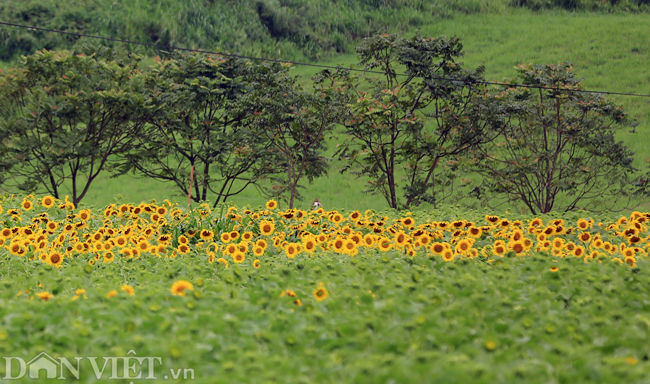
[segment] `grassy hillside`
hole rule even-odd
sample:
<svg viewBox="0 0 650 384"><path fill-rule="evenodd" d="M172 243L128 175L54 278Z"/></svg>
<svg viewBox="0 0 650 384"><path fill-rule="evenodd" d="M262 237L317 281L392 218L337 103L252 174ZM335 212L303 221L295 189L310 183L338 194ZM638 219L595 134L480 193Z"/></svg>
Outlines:
<svg viewBox="0 0 650 384"><path fill-rule="evenodd" d="M517 8L525 8L537 11L556 8L574 11L625 12L647 12L650 8L648 0L394 0L156 0L68 0L64 2L53 0L0 0L0 21L85 34L97 34L107 37L133 40L148 43L189 47L295 59L301 58L320 59L339 53L353 52L354 41L377 32L400 31L427 26L433 20L446 19L464 14L494 14ZM0 60L8 60L43 48L52 49L72 48L88 41L83 38L2 26L0 30ZM128 50L152 53L153 48L122 46Z"/></svg>
<svg viewBox="0 0 650 384"><path fill-rule="evenodd" d="M294 59L304 58L317 59L341 52L352 52L355 40L386 30L405 30L426 24L431 18L447 17L456 13L472 13L505 8L506 0L460 2L451 0L432 2L417 0L350 0L334 2L327 0L154 0L74 0L63 2L52 0L0 0L0 20L8 22L78 33L99 35L148 43L216 50ZM0 59L5 60L42 48L53 49L71 48L87 42L87 39L8 27L1 27ZM126 49L153 54L153 48L122 46Z"/></svg>

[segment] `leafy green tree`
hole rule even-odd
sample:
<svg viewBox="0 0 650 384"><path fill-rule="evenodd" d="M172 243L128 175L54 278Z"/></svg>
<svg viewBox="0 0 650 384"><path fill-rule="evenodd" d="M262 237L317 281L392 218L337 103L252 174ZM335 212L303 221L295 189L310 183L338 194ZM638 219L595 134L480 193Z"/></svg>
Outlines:
<svg viewBox="0 0 650 384"><path fill-rule="evenodd" d="M474 104L473 100L483 92L482 66L473 72L465 69L457 60L462 54L462 45L458 38L416 36L412 38L399 38L395 35L382 34L365 40L357 49L361 63L367 71L380 72L379 76L368 79L370 90L365 92L356 86L357 98L351 105L351 118L345 121L346 133L352 138L341 150L341 157L349 161L347 168L370 179L368 192L382 195L390 207L394 208L415 205L425 202L436 203L436 173L442 159L458 155L495 137L487 134L488 118L484 113L494 114L494 109L486 109ZM398 179L403 174L405 202L400 200ZM400 77L399 72L403 72L406 76Z"/></svg>
<svg viewBox="0 0 650 384"><path fill-rule="evenodd" d="M159 180L173 182L184 195L190 193L195 202L205 201L212 196L215 205L253 185L259 187L258 183L274 170L268 142L247 117L259 112L254 104L242 109L238 103L244 95L262 90L266 85L276 83L275 79L283 70L280 64L253 64L244 60L199 54L172 54L169 58L159 60L150 68L148 85L165 104L165 109L160 111L141 134L136 147L123 158L118 175L129 172ZM191 167L196 168L193 183L190 187Z"/></svg>
<svg viewBox="0 0 650 384"><path fill-rule="evenodd" d="M327 173L327 158L324 154L326 137L343 118L347 111L346 105L349 101L348 83L349 73L345 71L335 71L325 70L312 78L313 86L311 90L305 89L298 81L298 77L293 77L286 74L278 78L278 83L264 87L264 92L252 93L242 102L241 106L257 107L260 111L259 115L253 116L254 122L270 145L269 149L277 156L278 176L274 177L273 196L279 198L286 198L289 208L293 208L295 199L302 199L299 193L300 181L305 177L310 181Z"/></svg>
<svg viewBox="0 0 650 384"><path fill-rule="evenodd" d="M138 57L120 58L112 50L104 48L87 48L84 53L41 51L22 59L20 69L12 70L2 78L6 88L12 88L10 92L4 94L9 110L0 122L0 135L6 154L1 165L8 170L5 186L30 193L44 190L56 197L70 193L75 206L84 198L93 182L101 172L111 167L114 156L129 150L147 121L149 113L157 108L157 99L144 88L144 79L138 68Z"/></svg>
<svg viewBox="0 0 650 384"><path fill-rule="evenodd" d="M0 121L9 121L22 114L21 104L15 101L24 99L25 94L25 90L21 85L24 74L24 70L15 68L11 68L7 70L0 70L0 99ZM9 177L9 172L13 164L8 146L9 140L5 137L8 131L0 131L2 144L0 147L0 184L6 187L5 182Z"/></svg>
<svg viewBox="0 0 650 384"><path fill-rule="evenodd" d="M610 209L623 197L628 198L628 175L635 170L632 166L632 152L621 142L615 139L616 130L629 124L624 109L601 95L581 92L584 88L582 80L576 77L571 63L562 63L557 65L519 65L517 69L521 83L539 88L506 88L494 90L488 97L508 105L510 117L498 140L479 148L471 162L471 167L485 177L483 189L511 201L522 202L533 214L545 213L558 208L565 211L588 207L592 208L599 204Z"/></svg>

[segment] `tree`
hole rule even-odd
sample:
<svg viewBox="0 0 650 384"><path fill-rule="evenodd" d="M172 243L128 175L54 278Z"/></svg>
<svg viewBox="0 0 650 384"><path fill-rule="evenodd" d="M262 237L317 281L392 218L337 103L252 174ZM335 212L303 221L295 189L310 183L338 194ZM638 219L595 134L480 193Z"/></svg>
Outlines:
<svg viewBox="0 0 650 384"><path fill-rule="evenodd" d="M2 166L7 169L7 187L16 188L29 193L45 190L57 198L61 198L62 188L71 188L72 201L75 206L84 198L92 183L100 173L111 167L114 156L127 152L149 118L148 113L157 108L156 99L144 88L142 73L137 69L139 57L120 58L112 49L87 47L83 53L40 51L21 60L22 68L10 71L3 79L13 91L5 94L11 110L0 123L0 135L7 155L2 159Z"/></svg>
<svg viewBox="0 0 650 384"><path fill-rule="evenodd" d="M357 49L360 61L367 71L380 72L379 76L369 79L370 91L363 91L357 86L357 99L351 106L352 117L345 121L346 133L352 138L341 150L341 157L349 161L347 168L370 179L368 192L383 195L391 208L406 207L424 202L436 203L436 173L443 158L458 155L495 137L486 134L487 120L482 114L485 110L474 105L473 100L482 92L482 66L473 72L466 70L457 60L462 54L462 45L458 38L441 37L437 38L416 36L412 38L398 38L394 35L382 34L365 40ZM401 203L398 191L398 174L405 175L403 188L406 201ZM401 78L398 72L403 69L405 76Z"/></svg>
<svg viewBox="0 0 650 384"><path fill-rule="evenodd" d="M327 159L324 154L326 134L329 134L347 111L346 105L349 101L348 83L349 73L343 70L335 72L326 69L311 79L314 81L312 90L306 90L298 81L298 77L293 77L286 74L278 79L278 83L265 86L265 92L252 93L240 105L245 108L249 105L256 106L260 110L260 114L252 118L270 145L270 149L277 156L278 174L283 175L275 178L275 197L287 196L289 208L293 208L295 199L301 199L298 189L300 180L306 177L310 181L327 173Z"/></svg>
<svg viewBox="0 0 650 384"><path fill-rule="evenodd" d="M173 54L167 58L158 60L151 68L148 85L157 92L165 104L165 110L157 114L140 137L137 146L123 158L119 174L130 172L147 177L174 183L185 196L192 188L192 199L196 202L204 201L213 196L215 206L229 197L238 194L250 185L255 185L275 169L268 162L273 159L269 151L269 144L248 118L258 112L254 104L246 108L240 108L240 100L245 95L263 90L266 84L275 83L275 79L283 70L281 64L254 64L240 59L200 54ZM190 174L193 166L197 172L190 188Z"/></svg>
<svg viewBox="0 0 650 384"><path fill-rule="evenodd" d="M610 209L622 197L628 195L625 190L628 175L634 171L632 153L622 142L616 142L614 134L617 129L629 124L624 109L601 95L581 92L584 88L582 80L576 77L571 63L561 63L557 65L519 65L517 69L521 83L534 88L511 87L494 90L488 97L508 105L510 117L498 140L477 150L470 166L484 176L484 189L505 197L507 201L520 201L534 214L548 212L557 207L565 211L573 210L583 205L599 203Z"/></svg>

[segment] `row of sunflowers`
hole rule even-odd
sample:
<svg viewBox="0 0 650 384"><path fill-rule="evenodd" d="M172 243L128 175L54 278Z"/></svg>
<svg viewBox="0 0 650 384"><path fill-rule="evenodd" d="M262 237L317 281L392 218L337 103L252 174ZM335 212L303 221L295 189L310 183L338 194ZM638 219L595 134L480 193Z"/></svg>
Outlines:
<svg viewBox="0 0 650 384"><path fill-rule="evenodd" d="M483 222L464 220L441 221L417 219L409 212L400 217L381 216L372 211L344 213L322 209L307 211L297 209L279 210L277 202L270 200L262 210L240 210L233 206L212 210L205 204L194 210L184 210L167 200L160 204L153 203L110 205L101 210L76 209L67 201L59 201L48 195L38 199L29 195L21 201L12 196L6 196L0 208L0 215L4 214L4 227L0 232L0 243L9 255L23 257L59 268L70 258L83 257L92 265L97 262L111 263L117 258L162 257L166 258L189 257L205 258L210 264L216 262L228 268L230 263L242 264L248 261L252 267L259 268L268 256L311 257L317 252L333 252L342 256L354 257L360 253L374 253L394 250L409 258L421 253L450 262L465 258L491 262L505 256L525 257L539 252L553 258L576 257L588 262L600 262L608 258L635 268L637 257L646 257L648 249L650 213L634 212L629 216L608 223L596 222L590 218L581 218L574 222L556 219L546 222L538 217L525 221L486 215Z"/></svg>

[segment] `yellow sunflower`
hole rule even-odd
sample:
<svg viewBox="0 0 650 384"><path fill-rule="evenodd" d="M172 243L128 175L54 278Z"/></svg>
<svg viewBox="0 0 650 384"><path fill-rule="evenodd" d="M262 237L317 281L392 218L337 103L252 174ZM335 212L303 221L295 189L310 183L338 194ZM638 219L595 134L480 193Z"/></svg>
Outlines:
<svg viewBox="0 0 650 384"><path fill-rule="evenodd" d="M508 248L512 250L517 254L523 253L525 250L526 249L524 244L523 241L513 241L515 242L511 242L508 244Z"/></svg>
<svg viewBox="0 0 650 384"><path fill-rule="evenodd" d="M325 287L324 286L320 286L313 291L313 295L316 299L318 301L322 301L328 298L329 294Z"/></svg>
<svg viewBox="0 0 650 384"><path fill-rule="evenodd" d="M41 205L45 208L52 208L55 204L55 199L51 196L48 195L48 196L43 197L42 201L41 199Z"/></svg>
<svg viewBox="0 0 650 384"><path fill-rule="evenodd" d="M174 282L170 290L172 294L176 296L180 296L184 297L186 294L186 290L194 290L193 286L190 282L183 280L179 280L175 282Z"/></svg>
<svg viewBox="0 0 650 384"><path fill-rule="evenodd" d="M106 263L112 263L114 260L114 256L113 252L109 251L105 253L104 252L103 258L104 256L103 262Z"/></svg>
<svg viewBox="0 0 650 384"><path fill-rule="evenodd" d="M453 261L455 256L452 250L448 249L447 249L443 252L442 256L444 261L449 262Z"/></svg>
<svg viewBox="0 0 650 384"><path fill-rule="evenodd" d="M375 237L373 234L369 233L365 235L364 234L362 241L362 242L366 247L371 248L375 246ZM320 234L317 238L319 239L321 235Z"/></svg>
<svg viewBox="0 0 650 384"><path fill-rule="evenodd" d="M362 218L361 213L358 211L353 211L349 216L350 220L354 222L356 222Z"/></svg>
<svg viewBox="0 0 650 384"><path fill-rule="evenodd" d="M234 262L238 264L243 263L243 262L245 259L245 254L239 251L236 251L232 256Z"/></svg>
<svg viewBox="0 0 650 384"><path fill-rule="evenodd" d="M612 254L616 252L616 247L615 247L609 242L607 241L602 244L603 251L604 250L608 252L608 253Z"/></svg>
<svg viewBox="0 0 650 384"><path fill-rule="evenodd" d="M146 240L142 240L136 244L138 245L136 246L141 253L147 252L149 250L150 246L149 242Z"/></svg>
<svg viewBox="0 0 650 384"><path fill-rule="evenodd" d="M260 224L260 233L265 236L267 236L272 235L275 229L275 226L273 222L265 220L262 220Z"/></svg>
<svg viewBox="0 0 650 384"><path fill-rule="evenodd" d="M309 238L303 239L303 244L306 252L307 252L312 255L316 248L316 242L310 236Z"/></svg>
<svg viewBox="0 0 650 384"><path fill-rule="evenodd" d="M135 294L134 289L133 287L127 284L124 284L120 289L125 292L126 292L131 296L133 296Z"/></svg>
<svg viewBox="0 0 650 384"><path fill-rule="evenodd" d="M77 216L80 220L84 221L88 220L91 216L91 211L89 210L80 210Z"/></svg>
<svg viewBox="0 0 650 384"><path fill-rule="evenodd" d="M411 217L407 217L402 220L402 224L407 227L410 227L414 225L414 221Z"/></svg>
<svg viewBox="0 0 650 384"><path fill-rule="evenodd" d="M496 224L498 223L500 219L498 216L490 215L486 215L485 218L485 220L491 224Z"/></svg>
<svg viewBox="0 0 650 384"><path fill-rule="evenodd" d="M32 209L33 207L33 203L30 201L26 199L24 199L21 205L22 208L27 211Z"/></svg>
<svg viewBox="0 0 650 384"><path fill-rule="evenodd" d="M225 247L224 252L229 255L233 255L238 249L238 248L237 244L229 244L229 245Z"/></svg>
<svg viewBox="0 0 650 384"><path fill-rule="evenodd" d="M44 301L48 301L50 299L54 297L55 296L46 291L43 292L41 292L35 293L35 295Z"/></svg>
<svg viewBox="0 0 650 384"><path fill-rule="evenodd" d="M445 247L442 243L436 242L431 246L431 250L434 254L438 255L442 255L446 248Z"/></svg>
<svg viewBox="0 0 650 384"><path fill-rule="evenodd" d="M343 238L338 237L332 242L332 246L335 252L340 253L344 252L344 248L345 242Z"/></svg>
<svg viewBox="0 0 650 384"><path fill-rule="evenodd" d="M223 264L226 267L224 268L228 268L229 263L228 262L226 259L222 258L218 258L216 261L219 263Z"/></svg>
<svg viewBox="0 0 650 384"><path fill-rule="evenodd" d="M48 264L50 264L58 268L60 268L63 262L64 257L59 253L58 252L54 252L49 255L48 260Z"/></svg>
<svg viewBox="0 0 650 384"><path fill-rule="evenodd" d="M481 237L482 233L482 230L478 227L472 226L467 230L467 234L471 237L473 238L477 238Z"/></svg>
<svg viewBox="0 0 650 384"><path fill-rule="evenodd" d="M213 238L214 237L214 233L211 231L207 229L203 229L200 233L200 238L204 241L211 241Z"/></svg>
<svg viewBox="0 0 650 384"><path fill-rule="evenodd" d="M634 249L632 248L625 248L622 252L622 253L625 258L634 257L635 257L636 253Z"/></svg>
<svg viewBox="0 0 650 384"><path fill-rule="evenodd" d="M343 250L343 252L349 255L355 255L358 251L356 247L356 243L352 240L348 239L344 241Z"/></svg>
<svg viewBox="0 0 650 384"><path fill-rule="evenodd" d="M295 258L295 257L298 252L298 251L295 245L293 244L288 244L284 249L286 256L291 259Z"/></svg>
<svg viewBox="0 0 650 384"><path fill-rule="evenodd" d="M577 227L582 230L586 230L586 229L590 228L590 222L582 218L577 220Z"/></svg>
<svg viewBox="0 0 650 384"><path fill-rule="evenodd" d="M381 251L385 252L391 249L392 248L392 244L390 240L386 238L381 238L378 242L378 246Z"/></svg>
<svg viewBox="0 0 650 384"><path fill-rule="evenodd" d="M466 238L463 238L465 239L461 239L456 245L455 248L455 252L458 254L464 254L469 251L472 245L470 240Z"/></svg>
<svg viewBox="0 0 650 384"><path fill-rule="evenodd" d="M334 213L329 217L329 221L335 224L338 224L342 222L343 221L343 217L342 215L338 213Z"/></svg>
<svg viewBox="0 0 650 384"><path fill-rule="evenodd" d="M576 246L571 252L571 254L575 257L584 257L586 252L584 247L582 246Z"/></svg>

